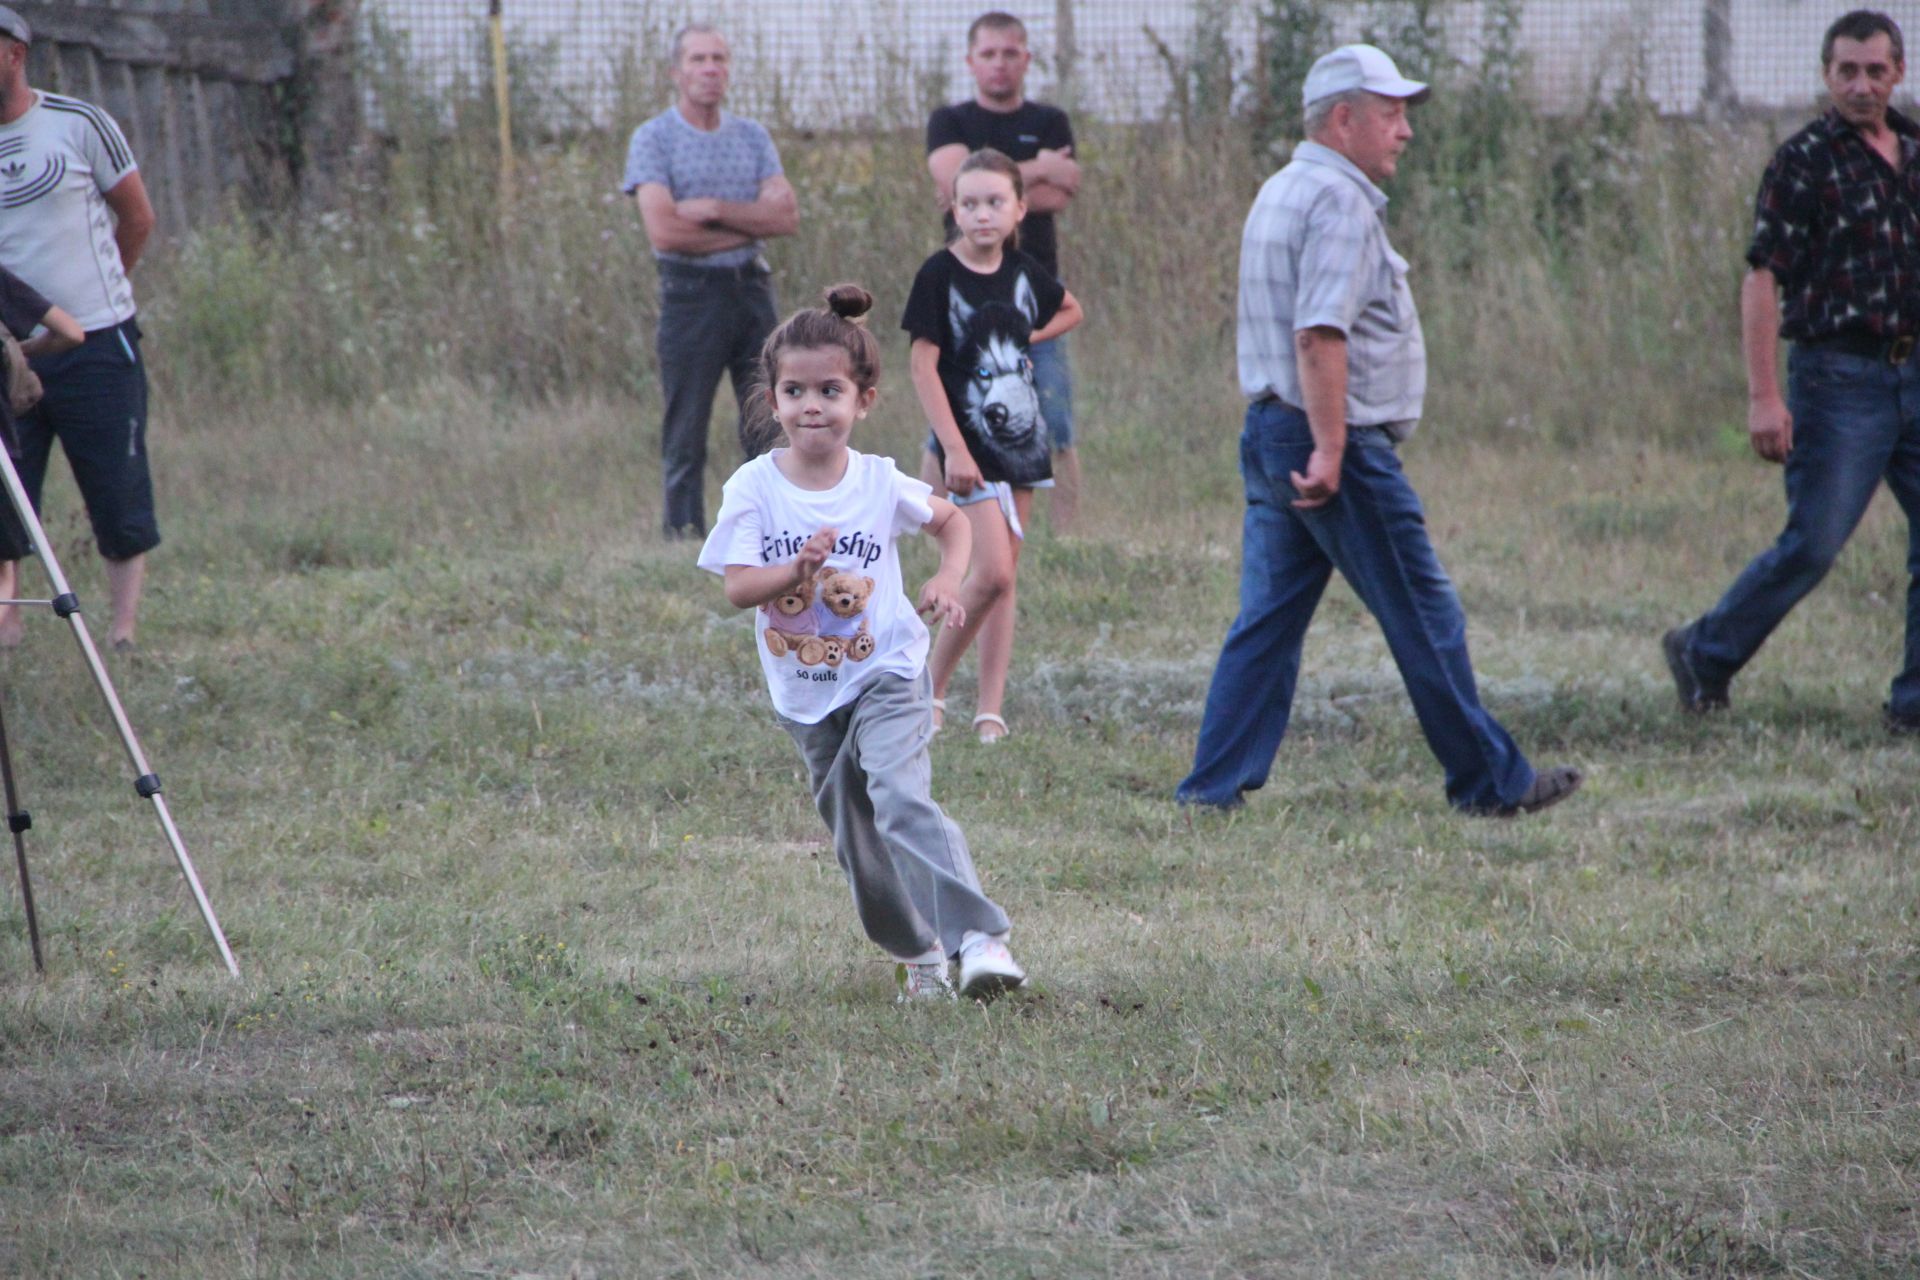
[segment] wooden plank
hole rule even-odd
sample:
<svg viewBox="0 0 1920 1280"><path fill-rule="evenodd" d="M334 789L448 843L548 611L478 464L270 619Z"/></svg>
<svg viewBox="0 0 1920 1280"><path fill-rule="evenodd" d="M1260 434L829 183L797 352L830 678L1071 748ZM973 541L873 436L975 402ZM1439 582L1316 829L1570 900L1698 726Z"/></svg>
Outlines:
<svg viewBox="0 0 1920 1280"><path fill-rule="evenodd" d="M222 188L226 185L221 170L219 153L215 150L213 130L206 101L206 90L201 76L192 76L188 80L195 150L207 168L214 185Z"/></svg>
<svg viewBox="0 0 1920 1280"><path fill-rule="evenodd" d="M124 112L115 113L95 99L96 105L101 105L117 118L132 150L136 161L144 168L153 151L150 142L150 130L145 105L141 100L135 70L129 63L116 63L113 68L119 73L120 88L126 107Z"/></svg>
<svg viewBox="0 0 1920 1280"><path fill-rule="evenodd" d="M59 45L50 45L31 51L28 67L29 83L39 87L45 87L56 93L68 94L72 92L66 88L67 76L65 51Z"/></svg>
<svg viewBox="0 0 1920 1280"><path fill-rule="evenodd" d="M87 101L104 106L102 99L104 90L99 58L90 47L80 46L84 58L84 63L87 69L88 91L82 96Z"/></svg>
<svg viewBox="0 0 1920 1280"><path fill-rule="evenodd" d="M260 21L240 21L177 13L144 13L85 5L16 2L14 6L33 27L36 39L90 46L105 60L135 65L162 67L248 83L271 84L292 77L297 59L292 33L282 26Z"/></svg>
<svg viewBox="0 0 1920 1280"><path fill-rule="evenodd" d="M167 188L168 203L174 216L175 235L182 235L191 224L187 206L189 192L202 197L211 187L204 174L195 172L188 152L182 144L179 113L175 93L175 73L160 68L150 72L157 82L156 89L159 100L160 131L164 139L164 153L169 170Z"/></svg>

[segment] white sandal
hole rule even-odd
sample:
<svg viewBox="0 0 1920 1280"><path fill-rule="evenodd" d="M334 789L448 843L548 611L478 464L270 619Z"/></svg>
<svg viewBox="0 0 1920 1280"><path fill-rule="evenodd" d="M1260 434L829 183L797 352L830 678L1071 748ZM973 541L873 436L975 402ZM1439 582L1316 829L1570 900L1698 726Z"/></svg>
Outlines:
<svg viewBox="0 0 1920 1280"><path fill-rule="evenodd" d="M991 744L999 741L1010 734L1010 728L1002 717L993 713L982 713L975 716L972 723L979 741L984 744ZM997 725L1000 732L990 735L980 730L983 725Z"/></svg>

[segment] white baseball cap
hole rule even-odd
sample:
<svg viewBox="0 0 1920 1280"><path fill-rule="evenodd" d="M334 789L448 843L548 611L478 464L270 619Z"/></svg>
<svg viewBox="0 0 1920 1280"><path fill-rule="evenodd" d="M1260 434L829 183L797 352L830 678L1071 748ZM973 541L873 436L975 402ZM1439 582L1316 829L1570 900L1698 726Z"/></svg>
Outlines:
<svg viewBox="0 0 1920 1280"><path fill-rule="evenodd" d="M0 35L5 35L23 44L30 44L32 39L30 26L22 16L9 6L0 4Z"/></svg>
<svg viewBox="0 0 1920 1280"><path fill-rule="evenodd" d="M1392 98L1404 99L1412 103L1424 101L1431 92L1429 85L1402 77L1392 59L1379 48L1366 44L1349 44L1325 54L1314 63L1305 80L1303 91L1303 105L1309 106L1320 100L1357 89Z"/></svg>

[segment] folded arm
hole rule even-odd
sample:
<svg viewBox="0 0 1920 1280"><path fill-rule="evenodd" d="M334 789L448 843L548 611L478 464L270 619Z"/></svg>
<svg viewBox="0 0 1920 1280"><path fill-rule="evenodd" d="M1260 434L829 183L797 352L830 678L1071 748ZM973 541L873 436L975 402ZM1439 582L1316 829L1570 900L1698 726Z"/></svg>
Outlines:
<svg viewBox="0 0 1920 1280"><path fill-rule="evenodd" d="M944 212L951 208L953 185L959 168L969 154L968 148L962 143L952 143L936 148L927 155L927 167L934 184L937 207Z"/></svg>
<svg viewBox="0 0 1920 1280"><path fill-rule="evenodd" d="M1079 190L1081 172L1070 147L1056 149L1041 149L1034 158L1019 164L1027 207L1031 213L1056 213L1065 211Z"/></svg>
<svg viewBox="0 0 1920 1280"><path fill-rule="evenodd" d="M753 242L753 236L691 220L680 213L668 188L661 184L647 183L636 189L635 197L649 241L656 252L701 256L743 247Z"/></svg>
<svg viewBox="0 0 1920 1280"><path fill-rule="evenodd" d="M798 225L797 198L791 185L784 176L776 175L763 181L753 202L725 201L709 197L696 197L678 202L675 209L679 216L697 225L759 239L795 234Z"/></svg>

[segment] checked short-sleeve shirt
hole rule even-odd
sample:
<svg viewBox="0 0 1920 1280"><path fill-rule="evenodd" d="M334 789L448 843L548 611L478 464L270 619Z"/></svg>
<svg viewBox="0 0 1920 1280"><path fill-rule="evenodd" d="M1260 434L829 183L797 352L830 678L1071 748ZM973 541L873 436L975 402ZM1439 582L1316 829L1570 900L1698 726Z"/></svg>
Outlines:
<svg viewBox="0 0 1920 1280"><path fill-rule="evenodd" d="M1771 271L1782 291L1781 336L1803 344L1843 336L1888 339L1920 333L1920 127L1891 109L1887 121L1898 136L1903 164L1898 174L1853 127L1831 111L1780 146L1764 174L1756 200L1755 231L1746 259L1751 267Z"/></svg>
<svg viewBox="0 0 1920 1280"><path fill-rule="evenodd" d="M1383 427L1398 441L1411 434L1422 412L1426 375L1424 338L1407 280L1408 263L1388 243L1384 218L1387 197L1345 156L1310 139L1297 146L1292 161L1263 185L1244 225L1239 277L1237 345L1240 386L1250 400L1270 396L1297 407L1305 406L1294 341L1297 330L1328 326L1346 334L1348 349L1347 424Z"/></svg>

